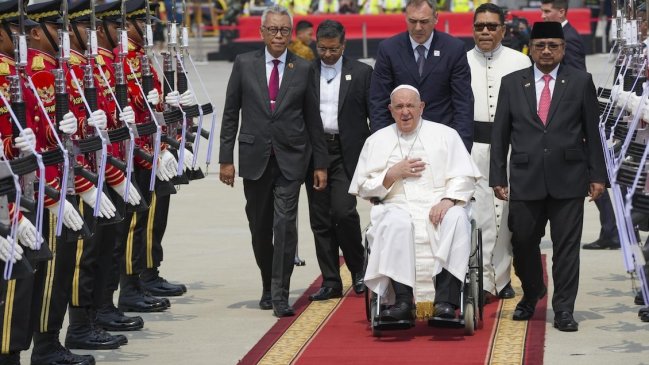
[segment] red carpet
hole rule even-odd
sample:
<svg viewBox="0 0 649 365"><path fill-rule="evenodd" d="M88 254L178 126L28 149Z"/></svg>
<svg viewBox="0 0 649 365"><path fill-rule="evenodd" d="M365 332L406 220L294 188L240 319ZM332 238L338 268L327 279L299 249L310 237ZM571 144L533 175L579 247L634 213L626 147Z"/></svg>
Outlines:
<svg viewBox="0 0 649 365"><path fill-rule="evenodd" d="M297 364L302 365L325 364L428 364L440 362L446 365L461 364L524 364L535 365L543 363L547 300L547 296L538 303L535 315L529 322L517 322L510 320L514 308L520 297L487 305L485 309L483 327L477 330L474 336L464 336L462 329L429 328L426 322L418 322L414 329L399 331L383 331L381 338L373 337L368 323L365 319L364 298L349 291L341 301L332 300L320 303L309 303L307 297L319 288L322 278L318 278L295 304L296 317L280 319L242 360L239 364ZM514 277L514 286L520 296L521 291ZM326 311L321 318L319 312Z"/></svg>

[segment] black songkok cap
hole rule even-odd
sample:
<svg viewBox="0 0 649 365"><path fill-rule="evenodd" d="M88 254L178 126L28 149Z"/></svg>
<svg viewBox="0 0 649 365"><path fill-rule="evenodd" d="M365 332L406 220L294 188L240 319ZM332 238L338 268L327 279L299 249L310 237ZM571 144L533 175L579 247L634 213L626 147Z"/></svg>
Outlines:
<svg viewBox="0 0 649 365"><path fill-rule="evenodd" d="M530 35L530 39L538 39L555 38L564 39L563 29L560 22L535 22Z"/></svg>

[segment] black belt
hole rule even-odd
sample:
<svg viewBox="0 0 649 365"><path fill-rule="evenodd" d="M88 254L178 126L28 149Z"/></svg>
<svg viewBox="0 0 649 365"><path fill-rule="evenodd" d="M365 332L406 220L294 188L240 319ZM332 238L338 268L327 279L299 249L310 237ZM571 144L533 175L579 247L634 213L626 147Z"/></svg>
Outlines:
<svg viewBox="0 0 649 365"><path fill-rule="evenodd" d="M489 122L474 121L474 132L473 141L478 143L491 144L491 139L492 127L493 123Z"/></svg>
<svg viewBox="0 0 649 365"><path fill-rule="evenodd" d="M339 139L339 134L336 134L324 133L325 140L328 141L338 141Z"/></svg>

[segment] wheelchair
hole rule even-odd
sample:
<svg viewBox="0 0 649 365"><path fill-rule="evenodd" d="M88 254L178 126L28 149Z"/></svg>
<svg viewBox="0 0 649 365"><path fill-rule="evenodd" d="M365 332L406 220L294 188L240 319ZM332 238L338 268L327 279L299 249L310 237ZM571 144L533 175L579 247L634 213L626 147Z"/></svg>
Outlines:
<svg viewBox="0 0 649 365"><path fill-rule="evenodd" d="M477 329L482 327L483 312L485 301L483 288L482 243L482 230L476 226L475 220L471 218L471 247L467 270L460 294L460 303L459 314L456 318L450 319L435 317L428 319L428 325L432 327L457 328L464 328L464 333L469 336L473 335ZM365 292L365 305L366 319L370 324L373 337L381 337L383 331L402 330L414 327L416 319L412 320L387 321L382 319L380 313L388 307L381 303L381 297L367 288ZM371 252L367 238L364 239L365 252L364 268L367 267L369 256Z"/></svg>

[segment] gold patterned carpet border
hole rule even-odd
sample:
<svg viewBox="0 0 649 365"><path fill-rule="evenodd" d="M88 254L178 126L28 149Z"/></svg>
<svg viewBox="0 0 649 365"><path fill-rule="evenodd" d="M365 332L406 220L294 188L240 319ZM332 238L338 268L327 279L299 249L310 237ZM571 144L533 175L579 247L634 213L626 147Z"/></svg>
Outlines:
<svg viewBox="0 0 649 365"><path fill-rule="evenodd" d="M289 364L293 362L330 316L340 304L351 287L351 274L344 263L341 267L341 276L343 284L343 297L324 301L311 302L295 321L291 325L273 345L265 355L261 359L257 364L265 365Z"/></svg>
<svg viewBox="0 0 649 365"><path fill-rule="evenodd" d="M514 321L512 318L516 305L520 299L520 280L514 275L512 275L512 286L516 288L517 294L516 298L507 300L501 300L499 304L498 317L493 329L491 349L487 364L500 365L506 365L523 364L524 360L527 329L528 321Z"/></svg>

